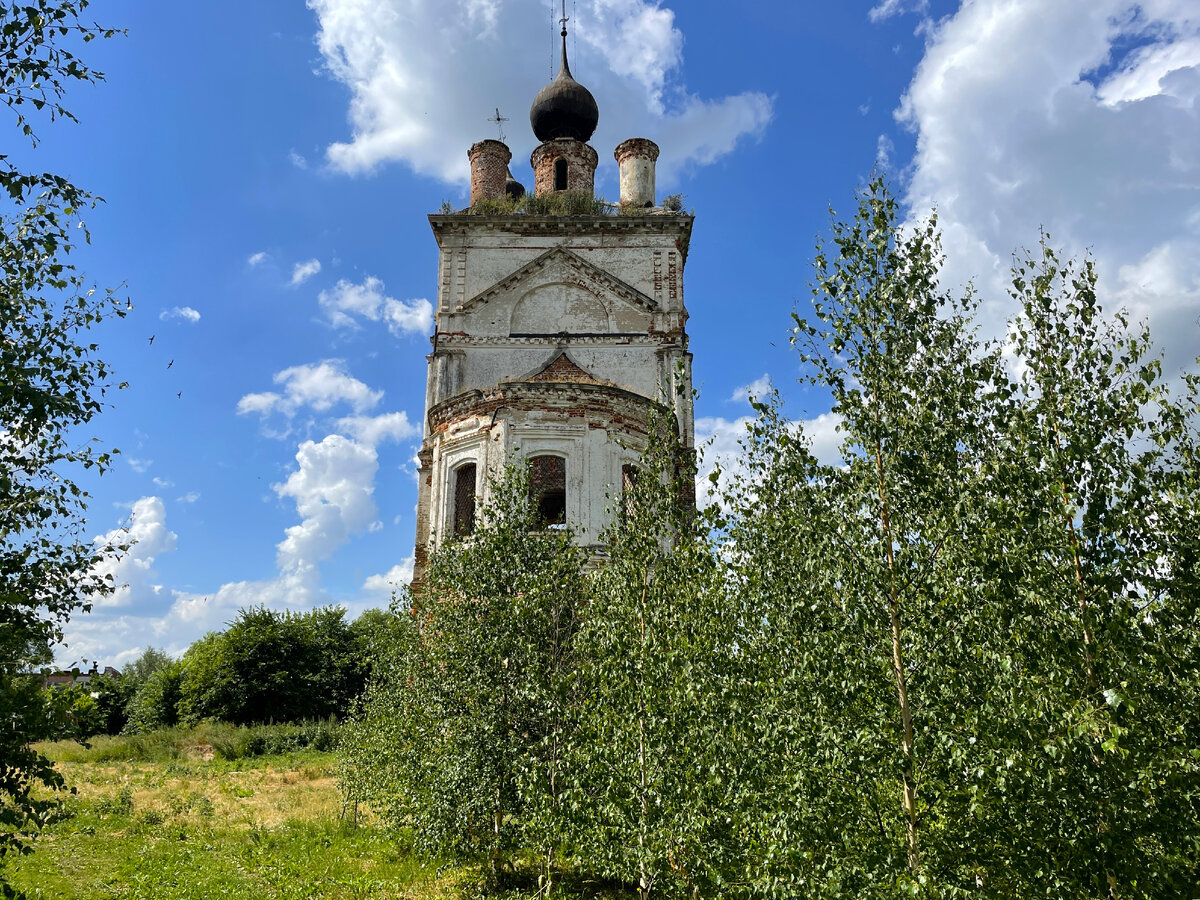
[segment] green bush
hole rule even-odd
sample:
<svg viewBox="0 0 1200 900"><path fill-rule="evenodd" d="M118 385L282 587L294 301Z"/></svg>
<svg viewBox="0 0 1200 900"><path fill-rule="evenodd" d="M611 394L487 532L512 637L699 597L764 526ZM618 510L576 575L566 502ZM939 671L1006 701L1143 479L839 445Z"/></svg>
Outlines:
<svg viewBox="0 0 1200 900"><path fill-rule="evenodd" d="M216 756L230 760L291 753L307 750L322 752L332 751L337 746L339 727L335 720L328 719L289 725L269 725L231 728L220 735L214 734L209 737Z"/></svg>
<svg viewBox="0 0 1200 900"><path fill-rule="evenodd" d="M96 813L102 816L114 815L127 817L133 815L132 789L127 785L111 795L100 798L94 803L93 808Z"/></svg>
<svg viewBox="0 0 1200 900"><path fill-rule="evenodd" d="M181 722L192 724L209 719L244 725L272 722L295 722L345 715L353 699L362 691L370 667L363 645L364 637L345 621L345 611L337 607L318 608L304 614L276 612L262 607L241 610L226 632L209 634L191 646L184 657L178 709Z"/></svg>
<svg viewBox="0 0 1200 900"><path fill-rule="evenodd" d="M190 769L181 759L211 747L216 756L226 760L235 760L305 751L328 752L337 748L341 726L332 718L294 724L239 726L218 722L206 722L193 727L178 727L133 735L95 737L87 747L71 740L44 743L38 745L41 752L56 763L139 761L167 762L170 774L192 774Z"/></svg>
<svg viewBox="0 0 1200 900"><path fill-rule="evenodd" d="M136 734L171 727L177 724L183 668L182 663L173 661L166 663L151 673L130 700L126 708L127 719L123 732L129 734Z"/></svg>
<svg viewBox="0 0 1200 900"><path fill-rule="evenodd" d="M138 820L144 825L151 826L155 826L163 824L166 819L165 815L160 811L155 809L146 809L138 816Z"/></svg>

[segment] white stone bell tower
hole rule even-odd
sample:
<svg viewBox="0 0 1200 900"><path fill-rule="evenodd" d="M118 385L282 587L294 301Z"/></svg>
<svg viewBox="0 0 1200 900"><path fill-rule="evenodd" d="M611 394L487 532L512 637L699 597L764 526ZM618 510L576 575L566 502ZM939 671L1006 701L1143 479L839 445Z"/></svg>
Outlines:
<svg viewBox="0 0 1200 900"><path fill-rule="evenodd" d="M689 466L695 441L683 276L694 218L656 206L654 169L660 148L647 139L624 140L614 154L620 166L621 204L563 216L525 211L520 202L494 203L525 194L508 169L512 152L500 141L484 140L471 147L471 207L458 213L428 217L440 250L436 328L429 357L424 435L420 458L414 588L423 584L429 554L447 539L470 534L490 475L515 459L530 464L534 499L546 524L569 523L583 546L600 551L599 535L610 520L613 500L629 482L647 442L648 421L656 407L675 422ZM529 119L540 144L533 152L534 200L560 195L576 209L592 197L598 154L588 143L599 119L595 99L570 75L564 20L561 70L534 100Z"/></svg>

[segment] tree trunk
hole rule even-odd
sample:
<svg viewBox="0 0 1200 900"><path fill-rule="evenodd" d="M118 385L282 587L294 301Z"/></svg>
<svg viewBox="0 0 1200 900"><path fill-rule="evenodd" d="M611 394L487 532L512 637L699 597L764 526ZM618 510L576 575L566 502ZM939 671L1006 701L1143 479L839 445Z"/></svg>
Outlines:
<svg viewBox="0 0 1200 900"><path fill-rule="evenodd" d="M902 800L905 813L908 863L910 871L915 874L920 871L920 861L916 805L915 744L909 693L903 659L899 588L895 568L895 555L883 465L882 446L877 441L876 454L881 523L885 543L888 568L888 597L890 618L893 672L901 716L903 753L905 762L902 774Z"/></svg>
<svg viewBox="0 0 1200 900"><path fill-rule="evenodd" d="M640 813L638 839L639 851L639 900L648 900L650 893L650 879L646 864L646 836L649 808L647 792L648 788L645 741L645 717L644 702L645 690L639 692L638 705L638 755L640 802ZM640 626L640 651L643 662L646 654L646 621L645 604L648 591L649 573L647 568L639 610Z"/></svg>

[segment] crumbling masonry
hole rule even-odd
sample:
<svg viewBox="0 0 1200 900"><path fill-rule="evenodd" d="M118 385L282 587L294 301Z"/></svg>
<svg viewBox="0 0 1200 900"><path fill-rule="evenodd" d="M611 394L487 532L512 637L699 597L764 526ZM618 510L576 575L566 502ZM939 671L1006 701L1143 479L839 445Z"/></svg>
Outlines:
<svg viewBox="0 0 1200 900"><path fill-rule="evenodd" d="M620 213L579 215L477 214L480 210L428 217L440 250L436 328L428 361L425 430L420 459L414 587L422 584L429 553L446 539L470 533L490 475L512 460L528 460L540 514L545 523L568 522L584 546L599 551L599 535L610 520L613 499L629 482L648 439L648 423L656 407L676 424L684 453L691 454L694 437L683 278L693 217L656 206L654 170L660 149L651 141L635 137L618 145L614 155L620 167ZM540 144L531 155L536 197L569 191L592 196L598 155L588 143L599 118L594 98L570 75L564 28L561 70L535 99L529 118ZM471 204L519 196L525 190L511 177L509 147L487 139L470 147Z"/></svg>

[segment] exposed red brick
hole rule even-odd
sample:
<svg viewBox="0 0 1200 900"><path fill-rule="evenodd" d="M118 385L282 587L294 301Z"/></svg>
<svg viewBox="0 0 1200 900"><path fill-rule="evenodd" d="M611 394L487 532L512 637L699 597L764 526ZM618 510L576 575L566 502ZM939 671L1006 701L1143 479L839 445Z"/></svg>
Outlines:
<svg viewBox="0 0 1200 900"><path fill-rule="evenodd" d="M475 143L468 152L471 169L471 192L470 201L472 206L482 199L491 199L505 197L508 167L512 154L508 147L500 141L489 139Z"/></svg>
<svg viewBox="0 0 1200 900"><path fill-rule="evenodd" d="M652 162L658 159L660 152L659 147L654 142L644 138L631 138L624 141L615 148L614 157L619 164L630 158L645 158Z"/></svg>
<svg viewBox="0 0 1200 900"><path fill-rule="evenodd" d="M594 195L594 176L598 161L598 153L587 144L570 138L560 138L540 144L531 154L531 162L535 176L534 194L538 196L555 192L555 163L561 159L567 162L567 190Z"/></svg>

